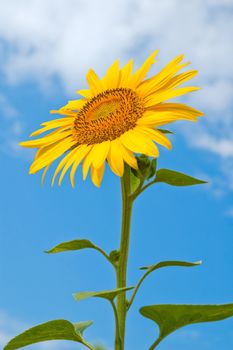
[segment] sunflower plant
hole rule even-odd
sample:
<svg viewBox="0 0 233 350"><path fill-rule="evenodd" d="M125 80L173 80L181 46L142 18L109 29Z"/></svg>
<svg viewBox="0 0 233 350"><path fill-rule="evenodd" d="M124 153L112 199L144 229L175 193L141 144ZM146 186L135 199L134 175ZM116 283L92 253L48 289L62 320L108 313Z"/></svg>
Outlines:
<svg viewBox="0 0 233 350"><path fill-rule="evenodd" d="M114 251L107 253L88 239L78 239L61 243L46 252L50 254L85 249L96 249L114 269L116 276L116 288L111 290L81 292L74 294L74 299L79 301L90 297L103 298L111 305L115 319L115 333L114 350L125 350L126 317L143 282L154 271L171 266L186 267L195 267L202 262L170 261L157 262L153 265L142 267L142 276L133 287L127 285L127 269L130 240L130 227L133 204L140 195L151 186L161 182L174 186L187 186L201 184L206 182L176 171L167 169L157 169L157 159L159 155L158 144L171 150L172 146L168 136L170 132L162 127L178 120L184 120L196 122L203 113L183 103L167 102L172 99L199 90L196 86L179 87L197 74L197 70L187 70L180 72L190 64L183 62L183 55L176 57L154 76L146 79L149 69L156 62L157 51L154 51L137 71L133 73L133 60L130 61L121 69L118 60L111 65L102 79L91 69L87 73L88 89L76 91L81 97L68 103L59 109L50 111L62 117L42 123L41 128L31 134L32 140L21 142L22 146L38 149L30 169L30 175L43 169L42 183L49 169L58 161L51 180L53 186L57 179L60 186L66 173L70 170L70 182L74 187L76 170L81 165L84 181L89 171L94 185L100 187L106 163L115 175L120 178L122 195L122 220L120 246ZM159 327L159 335L152 345L146 345L149 350L155 349L166 336L180 328L189 324L221 320L233 315L233 304L213 305L155 305L142 306L139 311L141 315L154 321ZM91 350L103 349L98 345L88 342L83 332L91 325L93 321L83 321L74 324L66 320L59 319L46 322L29 329L14 338L5 346L3 350L14 350L36 343L51 340L68 340L76 342Z"/></svg>

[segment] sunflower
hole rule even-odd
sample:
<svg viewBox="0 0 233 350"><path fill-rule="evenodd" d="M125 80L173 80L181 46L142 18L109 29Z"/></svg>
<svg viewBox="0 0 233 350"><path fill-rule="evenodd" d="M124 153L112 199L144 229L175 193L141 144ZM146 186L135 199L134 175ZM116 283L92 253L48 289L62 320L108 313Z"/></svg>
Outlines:
<svg viewBox="0 0 233 350"><path fill-rule="evenodd" d="M70 168L70 178L72 186L74 186L74 179L77 168L82 163L83 180L85 180L90 169L92 181L96 186L100 186L106 161L114 173L121 177L124 172L124 164L127 163L131 168L138 169L135 154L143 154L152 157L159 157L157 143L169 149L172 147L170 141L157 127L179 120L185 120L196 121L203 113L184 104L163 102L199 89L194 86L179 87L179 85L191 79L197 74L197 70L189 70L182 73L178 72L190 63L182 63L183 55L178 56L169 63L158 73L150 78L145 79L150 68L155 62L157 51L154 51L136 72L132 73L133 63L131 59L123 68L119 68L119 60L115 61L107 71L106 75L101 80L93 69L89 70L86 77L89 89L76 91L82 98L70 101L66 105L57 110L52 110L51 113L62 115L59 119L51 120L41 124L42 128L34 132L29 136L36 136L46 133L42 137L19 143L23 146L38 149L30 169L30 174L34 174L43 168L42 182L47 171L52 164L61 157L52 177L52 185L59 174L58 184L60 185L66 173Z"/></svg>

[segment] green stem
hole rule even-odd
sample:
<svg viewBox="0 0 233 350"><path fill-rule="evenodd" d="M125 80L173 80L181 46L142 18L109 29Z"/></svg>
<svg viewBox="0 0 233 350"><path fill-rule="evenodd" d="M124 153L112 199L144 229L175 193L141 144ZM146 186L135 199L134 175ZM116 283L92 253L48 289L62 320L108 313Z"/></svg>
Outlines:
<svg viewBox="0 0 233 350"><path fill-rule="evenodd" d="M117 309L115 304L113 300L110 300L110 302L112 306L114 312L115 322L115 347L116 349L121 348L121 341L120 334L119 323Z"/></svg>
<svg viewBox="0 0 233 350"><path fill-rule="evenodd" d="M139 187L131 196L131 197L133 201L143 192L149 187L157 182L155 178L154 180L153 180L145 185L146 186L141 187L143 186L139 186Z"/></svg>
<svg viewBox="0 0 233 350"><path fill-rule="evenodd" d="M125 166L124 176L121 178L122 200L122 216L121 239L119 251L120 253L117 269L117 288L121 288L126 287L127 277L127 270L128 256L130 236L130 226L133 201L130 197L130 191L131 193L130 184L130 170L129 166ZM116 335L115 350L124 350L125 327L127 310L127 305L126 294L125 292L118 295L117 302L117 310L119 326L119 340Z"/></svg>

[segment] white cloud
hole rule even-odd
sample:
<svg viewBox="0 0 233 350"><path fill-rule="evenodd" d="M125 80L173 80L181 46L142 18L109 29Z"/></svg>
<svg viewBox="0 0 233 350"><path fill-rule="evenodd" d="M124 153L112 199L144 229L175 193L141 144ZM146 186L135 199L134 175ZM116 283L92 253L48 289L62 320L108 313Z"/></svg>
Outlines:
<svg viewBox="0 0 233 350"><path fill-rule="evenodd" d="M19 84L28 80L34 80L43 88L48 88L55 78L60 80L69 95L84 84L84 74L91 65L100 73L116 58L121 57L124 63L131 56L135 57L135 61L139 63L151 52L156 48L160 48L158 68L167 60L180 53L185 53L188 60L192 60L195 66L201 72L196 82L204 89L187 99L194 105L206 111L206 117L197 125L192 125L192 132L186 131L188 140L192 146L201 148L217 156L221 163L225 158L233 158L233 67L232 63L233 51L232 39L233 25L233 0L165 0L161 1L147 0L99 0L33 0L29 2L25 0L0 0L1 9L0 16L0 70L8 84ZM20 125L14 125L14 131L20 130Z"/></svg>
<svg viewBox="0 0 233 350"><path fill-rule="evenodd" d="M198 95L193 95L192 100L195 104L197 104L201 107L211 112L216 112L218 117L219 114L219 118L223 119L223 115L220 113L228 111L232 107L232 103L233 89L232 79L227 79L221 78L214 81L208 82L203 81L204 85L201 91ZM211 118L210 123L212 119L215 122L215 118Z"/></svg>
<svg viewBox="0 0 233 350"><path fill-rule="evenodd" d="M185 52L202 72L202 79L215 79L218 84L218 79L228 79L233 76L233 68L231 61L233 50L231 43L231 35L233 28L232 16L228 12L233 5L233 1L208 1L198 0L186 2L182 0L165 0L161 2L150 0L141 1L137 0L90 1L74 0L33 0L29 2L25 0L10 0L6 2L2 2L0 20L0 37L5 45L1 68L9 82L16 83L28 78L38 80L42 83L54 75L58 75L69 90L80 85L85 71L92 65L100 71L116 57L121 57L125 59L132 55L143 58L151 51L159 47L161 51L161 57L170 57L181 52Z"/></svg>
<svg viewBox="0 0 233 350"><path fill-rule="evenodd" d="M1 118L0 139L0 151L6 153L10 154L14 156L21 157L24 159L28 159L31 155L31 151L22 152L21 148L18 144L24 128L19 114L17 110L12 105L4 94L0 94L0 114Z"/></svg>
<svg viewBox="0 0 233 350"><path fill-rule="evenodd" d="M4 95L0 94L0 104L1 112L3 117L8 119L9 120L14 119L18 114L15 108L12 106Z"/></svg>
<svg viewBox="0 0 233 350"><path fill-rule="evenodd" d="M223 158L229 158L233 157L233 140L232 138L230 139L218 137L208 133L199 131L198 133L198 137L197 138L197 134L191 135L190 134L190 128L189 130L190 142L196 147L206 150L210 151L215 154L218 155Z"/></svg>
<svg viewBox="0 0 233 350"><path fill-rule="evenodd" d="M12 318L11 318L5 313L1 311L0 312L0 346L3 347L9 340L14 334L15 336L14 332L18 332L21 327L24 325L20 323L16 320Z"/></svg>

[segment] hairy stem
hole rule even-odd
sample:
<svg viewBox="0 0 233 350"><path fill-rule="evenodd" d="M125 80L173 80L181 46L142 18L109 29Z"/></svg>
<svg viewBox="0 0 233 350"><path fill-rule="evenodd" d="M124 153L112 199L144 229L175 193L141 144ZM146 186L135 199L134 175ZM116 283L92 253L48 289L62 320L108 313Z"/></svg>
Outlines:
<svg viewBox="0 0 233 350"><path fill-rule="evenodd" d="M117 288L121 288L126 287L127 277L127 270L128 256L130 237L130 226L133 201L130 197L130 170L129 166L125 166L124 176L121 178L122 200L122 215L121 238L120 246L119 250L120 254L117 269ZM116 335L115 350L124 350L125 326L126 321L127 307L126 292L125 292L118 295L117 302L117 310L119 326L119 340Z"/></svg>

